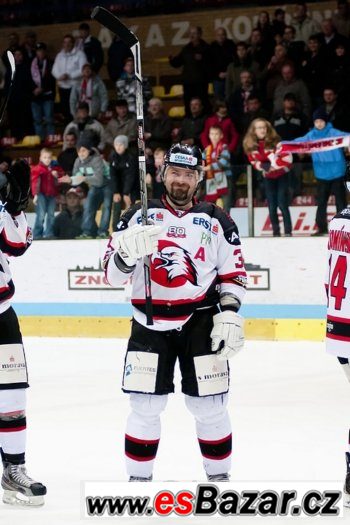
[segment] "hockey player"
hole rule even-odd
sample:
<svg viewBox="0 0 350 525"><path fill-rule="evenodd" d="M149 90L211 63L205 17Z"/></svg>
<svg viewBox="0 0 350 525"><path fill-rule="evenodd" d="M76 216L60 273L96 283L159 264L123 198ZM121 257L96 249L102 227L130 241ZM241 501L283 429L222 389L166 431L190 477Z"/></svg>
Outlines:
<svg viewBox="0 0 350 525"><path fill-rule="evenodd" d="M14 293L14 286L11 276L8 260L9 256L21 256L31 244L32 237L23 211L28 204L30 183L30 170L28 164L23 161L17 161L7 170L0 173L0 442L3 467L3 473L1 483L4 492L3 503L33 506L43 505L46 487L40 483L34 481L27 475L25 465L26 415L26 389L28 385L27 369L21 334L16 314L10 305L10 301Z"/></svg>
<svg viewBox="0 0 350 525"><path fill-rule="evenodd" d="M202 177L202 154L197 146L174 144L165 155L162 176L166 194L159 200L149 201L148 216L151 225L141 226L140 205L133 206L121 218L109 244L104 260L105 275L112 286L124 283L132 276L132 297L133 313L132 330L125 359L123 382L123 390L130 394L131 412L128 418L125 439L125 452L129 481L151 481L154 463L160 438L160 415L167 403L168 394L174 391L173 377L175 363L178 358L182 377L182 389L187 407L195 418L197 435L207 478L212 481L229 481L232 440L230 420L227 410L229 382L228 360L244 346L243 319L238 313L245 291L246 277L237 227L231 218L213 203L196 201L195 194ZM151 270L154 325L147 328L145 310L143 260L145 255L151 255Z"/></svg>
<svg viewBox="0 0 350 525"><path fill-rule="evenodd" d="M347 207L335 216L329 224L328 259L329 267L326 280L326 289L328 298L327 315L326 351L336 356L345 373L348 380L350 381L350 298L349 290L350 288L350 208ZM344 505L350 508L350 430L349 433L349 447L346 453L346 459L347 471L344 489ZM350 167L348 163L346 174L346 180L345 184L348 191L350 191Z"/></svg>

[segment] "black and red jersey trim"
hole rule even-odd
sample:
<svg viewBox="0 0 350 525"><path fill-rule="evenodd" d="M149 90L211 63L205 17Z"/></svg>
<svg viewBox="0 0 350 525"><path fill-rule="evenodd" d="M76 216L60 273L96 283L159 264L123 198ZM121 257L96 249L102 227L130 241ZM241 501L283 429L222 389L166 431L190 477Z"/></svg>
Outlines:
<svg viewBox="0 0 350 525"><path fill-rule="evenodd" d="M14 295L15 289L14 283L11 279L7 284L6 286L0 288L0 303L11 298Z"/></svg>
<svg viewBox="0 0 350 525"><path fill-rule="evenodd" d="M22 242L18 243L10 241L6 236L5 230L4 229L0 235L0 251L1 251L9 255L15 256L19 256L21 255L27 250L28 246L27 242Z"/></svg>
<svg viewBox="0 0 350 525"><path fill-rule="evenodd" d="M327 338L333 339L341 341L346 341L350 342L350 320L328 315L327 318L327 335L326 333Z"/></svg>

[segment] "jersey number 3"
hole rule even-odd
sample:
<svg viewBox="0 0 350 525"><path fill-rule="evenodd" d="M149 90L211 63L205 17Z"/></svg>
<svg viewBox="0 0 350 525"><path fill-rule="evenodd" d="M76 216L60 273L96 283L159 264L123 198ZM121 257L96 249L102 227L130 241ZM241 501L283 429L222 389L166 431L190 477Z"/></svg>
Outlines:
<svg viewBox="0 0 350 525"><path fill-rule="evenodd" d="M346 297L347 289L344 285L346 279L347 271L347 256L339 255L333 270L330 281L330 295L335 298L335 303L334 308L337 310L341 310L342 301ZM330 263L331 266L331 260Z"/></svg>

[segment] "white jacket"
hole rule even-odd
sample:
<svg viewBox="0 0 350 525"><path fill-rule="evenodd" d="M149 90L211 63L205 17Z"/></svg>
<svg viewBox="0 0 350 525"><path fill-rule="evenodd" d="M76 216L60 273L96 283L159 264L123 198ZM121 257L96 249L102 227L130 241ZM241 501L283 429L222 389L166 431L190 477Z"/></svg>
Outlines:
<svg viewBox="0 0 350 525"><path fill-rule="evenodd" d="M57 79L59 87L66 89L70 89L81 80L82 76L82 67L89 62L84 52L74 47L70 53L67 53L62 50L56 55L52 70L53 76ZM65 80L58 80L63 74L69 74L69 79Z"/></svg>

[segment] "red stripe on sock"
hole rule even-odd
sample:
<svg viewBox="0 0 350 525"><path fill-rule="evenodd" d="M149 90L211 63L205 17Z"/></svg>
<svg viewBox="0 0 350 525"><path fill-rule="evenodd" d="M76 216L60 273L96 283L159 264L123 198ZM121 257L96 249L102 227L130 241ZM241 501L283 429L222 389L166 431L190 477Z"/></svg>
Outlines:
<svg viewBox="0 0 350 525"><path fill-rule="evenodd" d="M0 428L0 433L5 432L16 432L21 431L26 429L26 426L20 426L22 427L12 428Z"/></svg>
<svg viewBox="0 0 350 525"><path fill-rule="evenodd" d="M134 456L133 454L129 454L131 453L125 451L125 455L130 459L135 460L133 461L143 462L150 461L154 460L156 456L155 455L153 456L144 457Z"/></svg>
<svg viewBox="0 0 350 525"><path fill-rule="evenodd" d="M158 444L160 440L161 439L149 440L141 439L125 434L125 438L133 442L146 445L151 445Z"/></svg>

